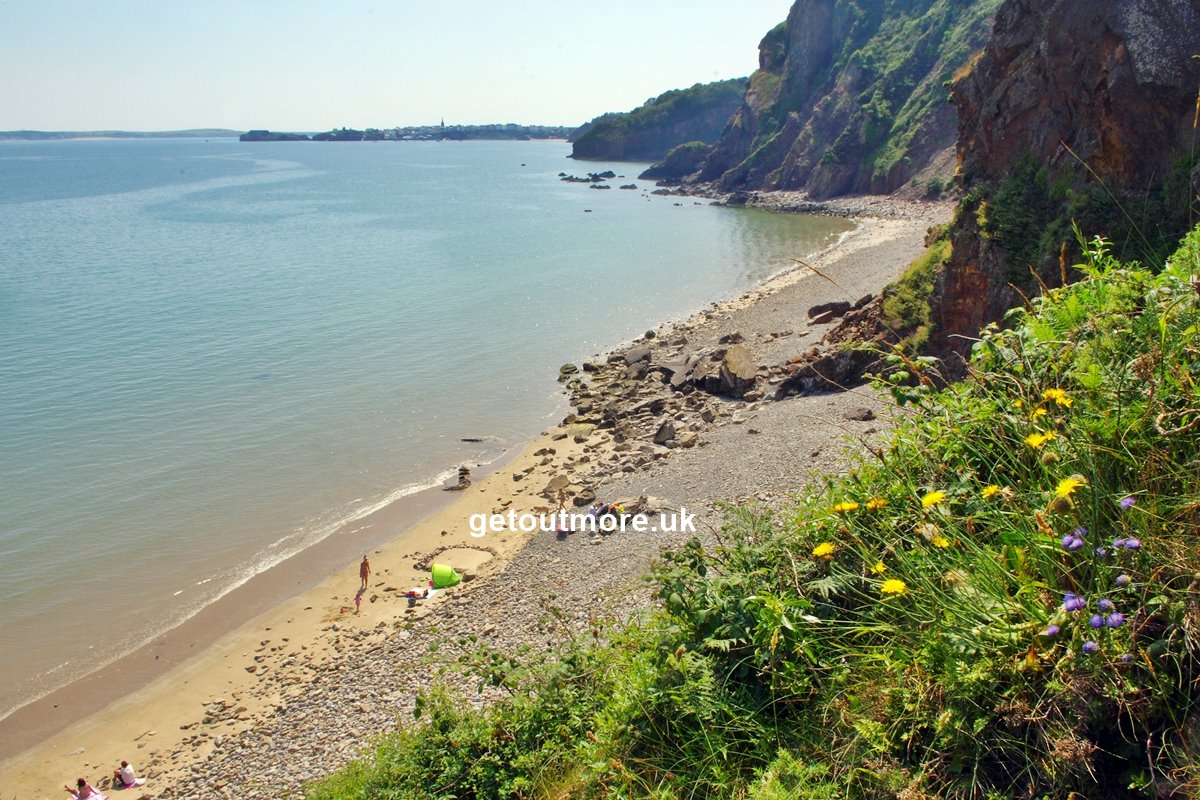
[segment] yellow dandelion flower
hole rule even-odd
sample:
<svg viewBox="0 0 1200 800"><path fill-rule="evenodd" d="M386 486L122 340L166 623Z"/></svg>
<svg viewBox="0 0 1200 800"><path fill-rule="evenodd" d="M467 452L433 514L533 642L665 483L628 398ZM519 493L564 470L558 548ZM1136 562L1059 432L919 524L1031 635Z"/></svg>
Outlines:
<svg viewBox="0 0 1200 800"><path fill-rule="evenodd" d="M1041 448L1048 442L1056 438L1057 434L1052 430L1047 432L1036 432L1025 437L1024 441L1027 445L1036 450Z"/></svg>
<svg viewBox="0 0 1200 800"><path fill-rule="evenodd" d="M831 558L835 550L835 546L829 542L824 542L819 544L813 549L812 554L815 557L828 559Z"/></svg>
<svg viewBox="0 0 1200 800"><path fill-rule="evenodd" d="M1018 409L1022 409L1024 407L1024 403L1022 399L1018 399L1014 401L1014 407Z"/></svg>
<svg viewBox="0 0 1200 800"><path fill-rule="evenodd" d="M1037 407L1031 414L1031 419L1035 420L1040 418L1048 414L1048 411L1043 407Z"/></svg>
<svg viewBox="0 0 1200 800"><path fill-rule="evenodd" d="M832 507L832 511L839 513L850 512L859 509L859 503L851 501L844 501L836 504Z"/></svg>
<svg viewBox="0 0 1200 800"><path fill-rule="evenodd" d="M997 485L987 485L981 491L981 495L984 500L990 499L1001 492L1001 488Z"/></svg>
<svg viewBox="0 0 1200 800"><path fill-rule="evenodd" d="M887 567L881 559L870 569L872 573L877 575L882 574L887 571Z"/></svg>
<svg viewBox="0 0 1200 800"><path fill-rule="evenodd" d="M1068 408L1072 405L1073 401L1062 389L1056 388L1045 390L1042 394L1042 399L1046 401L1053 401L1060 407Z"/></svg>
<svg viewBox="0 0 1200 800"><path fill-rule="evenodd" d="M946 492L938 490L936 491L931 491L923 496L921 502L922 508L929 508L937 505L945 501L946 497Z"/></svg>
<svg viewBox="0 0 1200 800"><path fill-rule="evenodd" d="M946 548L950 547L950 541L940 534L936 534L929 539L935 547L942 548Z"/></svg>
<svg viewBox="0 0 1200 800"><path fill-rule="evenodd" d="M886 506L888 504L885 498L876 496L869 499L866 503L866 508L869 510L877 510Z"/></svg>
<svg viewBox="0 0 1200 800"><path fill-rule="evenodd" d="M1061 480L1056 487L1055 494L1057 498L1069 498L1074 491L1087 483L1086 479L1079 475L1075 474Z"/></svg>
<svg viewBox="0 0 1200 800"><path fill-rule="evenodd" d="M896 596L904 594L908 589L904 581L899 579L888 579L882 583L880 589L883 594Z"/></svg>

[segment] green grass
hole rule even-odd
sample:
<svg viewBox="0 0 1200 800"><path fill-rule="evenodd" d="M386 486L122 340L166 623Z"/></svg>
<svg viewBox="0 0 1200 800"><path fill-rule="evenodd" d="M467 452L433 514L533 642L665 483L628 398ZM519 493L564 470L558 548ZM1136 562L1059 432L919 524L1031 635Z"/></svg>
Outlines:
<svg viewBox="0 0 1200 800"><path fill-rule="evenodd" d="M943 229L930 247L910 265L899 279L886 287L883 292L883 320L885 325L900 336L904 349L910 352L917 352L928 340L932 330L931 305L936 275L949 259L951 251L950 240Z"/></svg>
<svg viewBox="0 0 1200 800"><path fill-rule="evenodd" d="M893 353L878 383L912 411L881 448L781 511L732 505L715 546L694 541L665 557L652 576L661 607L627 626L568 643L542 660L527 661L484 649L469 660L478 675L511 691L507 699L477 712L440 691L428 696L418 726L382 739L375 756L307 789L309 800L356 798L849 798L1152 797L1177 787L1182 797L1200 787L1196 745L1200 724L1200 326L1200 228L1157 270L1121 263L1102 239L1087 244L1075 284L1046 293L984 333L973 354L970 378L940 390L930 361Z"/></svg>

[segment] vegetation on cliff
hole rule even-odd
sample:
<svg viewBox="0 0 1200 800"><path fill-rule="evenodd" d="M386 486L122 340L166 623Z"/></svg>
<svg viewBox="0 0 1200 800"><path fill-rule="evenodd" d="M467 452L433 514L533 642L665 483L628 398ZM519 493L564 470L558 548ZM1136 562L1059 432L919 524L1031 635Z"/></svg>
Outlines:
<svg viewBox="0 0 1200 800"><path fill-rule="evenodd" d="M649 100L639 108L624 114L606 114L585 125L573 139L572 157L586 159L652 161L663 158L673 147L692 141L711 143L719 137L728 119L738 107L747 83L745 77L706 84L696 84L689 89L672 90Z"/></svg>
<svg viewBox="0 0 1200 800"><path fill-rule="evenodd" d="M1200 489L1193 478L1200 455L1197 375L1200 371L1200 232L1197 228L1159 272L1119 263L1104 240L1092 241L1079 265L1080 282L1047 292L1011 317L1011 328L990 327L975 348L970 379L937 391L928 363L898 353L879 383L911 410L886 445L783 512L731 506L717 547L693 543L667 557L653 577L661 608L631 625L564 643L558 651L535 661L468 643L474 672L509 695L491 708L474 711L437 692L423 699L421 725L381 739L373 756L307 789L310 800L392 797L745 797L757 800L798 797L1183 796L1200 781L1194 733L1200 722L1200 608L1196 600Z"/></svg>
<svg viewBox="0 0 1200 800"><path fill-rule="evenodd" d="M947 102L947 84L985 43L998 0L796 0L786 23L769 32L760 45L760 68L752 75L743 102L698 172L672 177L716 181L724 189L805 189L816 198L852 193L893 192L919 175L941 181L952 168L946 158L956 136L954 111Z"/></svg>
<svg viewBox="0 0 1200 800"><path fill-rule="evenodd" d="M978 328L1044 285L1054 286L1079 276L1067 268L1081 255L1073 225L1089 236L1104 235L1119 258L1159 263L1200 215L1195 193L1200 184L1200 153L1197 149L1196 102L1200 71L1200 0L1131 0L1099 2L1092 0L1007 0L996 14L994 34L978 61L955 82L952 95L958 116L961 207L951 231L954 255L936 280L933 343L943 350L960 350Z"/></svg>

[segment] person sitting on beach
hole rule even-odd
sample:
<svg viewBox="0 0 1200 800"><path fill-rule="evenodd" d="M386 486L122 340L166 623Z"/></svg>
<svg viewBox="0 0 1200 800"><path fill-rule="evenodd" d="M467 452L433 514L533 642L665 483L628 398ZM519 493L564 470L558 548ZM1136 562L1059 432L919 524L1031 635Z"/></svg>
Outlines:
<svg viewBox="0 0 1200 800"><path fill-rule="evenodd" d="M105 796L89 784L85 778L81 777L77 779L77 788L73 789L70 786L64 785L64 789L75 798L78 800L84 800L87 798L93 798L96 800L108 800Z"/></svg>
<svg viewBox="0 0 1200 800"><path fill-rule="evenodd" d="M126 760L122 760L120 766L114 770L113 783L114 787L130 788L131 787L140 786L144 781L138 779L131 765Z"/></svg>

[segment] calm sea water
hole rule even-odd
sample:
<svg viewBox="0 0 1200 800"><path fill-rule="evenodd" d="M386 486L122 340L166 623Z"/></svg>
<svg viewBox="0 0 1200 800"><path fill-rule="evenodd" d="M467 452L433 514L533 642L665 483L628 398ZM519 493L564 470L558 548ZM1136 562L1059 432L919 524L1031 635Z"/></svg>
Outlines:
<svg viewBox="0 0 1200 800"><path fill-rule="evenodd" d="M247 578L328 534L345 519L446 476L459 463L488 461L549 425L563 410L556 369L742 289L834 241L848 226L833 220L722 208L637 191L600 191L558 181L556 173L613 170L633 181L639 165L570 162L565 143L254 143L166 140L0 143L0 675L0 714L105 662L180 620ZM461 437L488 437L483 445L461 443Z"/></svg>

